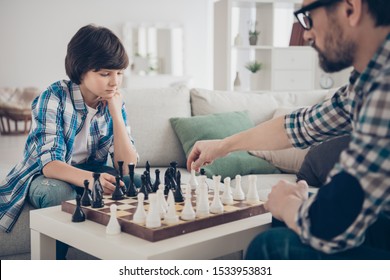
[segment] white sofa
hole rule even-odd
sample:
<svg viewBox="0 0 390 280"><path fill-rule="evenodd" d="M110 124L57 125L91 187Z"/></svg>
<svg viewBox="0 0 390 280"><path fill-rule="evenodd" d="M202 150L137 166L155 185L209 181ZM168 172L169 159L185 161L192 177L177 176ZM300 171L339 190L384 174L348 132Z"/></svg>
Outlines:
<svg viewBox="0 0 390 280"><path fill-rule="evenodd" d="M171 161L177 161L179 169L182 174L182 183L188 182L190 175L185 168L186 158L181 144L170 123L170 118L176 117L187 118L195 116L226 112L247 110L255 125L271 118L279 108L293 108L311 105L323 101L328 94L329 90L319 90L303 92L282 92L246 93L215 91L200 89L189 89L185 87L136 90L122 90L128 111L129 122L140 158L136 171L140 173L144 171L146 160L151 164L152 170L159 168L163 174ZM13 230L10 234L0 233L0 259L25 259L30 257L30 246L29 213L31 206L27 204ZM295 174L257 174L257 185L261 198L265 198L271 187L280 179L295 181ZM242 184L244 191L247 186L247 176L242 176ZM232 178L232 186L234 186L234 178Z"/></svg>

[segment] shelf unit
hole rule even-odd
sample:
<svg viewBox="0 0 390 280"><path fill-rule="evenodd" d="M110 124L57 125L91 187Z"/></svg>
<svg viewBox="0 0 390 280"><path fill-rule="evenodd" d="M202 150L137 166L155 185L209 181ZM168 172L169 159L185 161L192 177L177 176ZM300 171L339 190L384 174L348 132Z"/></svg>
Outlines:
<svg viewBox="0 0 390 280"><path fill-rule="evenodd" d="M303 90L320 89L319 78L323 73L318 66L316 51L307 46L289 46L292 27L295 20L292 12L301 6L302 0L221 0L214 3L214 45L215 49L214 54L214 88L222 90L233 90L235 77L238 71L241 83L241 91L295 90ZM248 31L254 23L260 34L256 45L250 45ZM244 66L249 62L255 60L262 63L262 69L254 75Z"/></svg>

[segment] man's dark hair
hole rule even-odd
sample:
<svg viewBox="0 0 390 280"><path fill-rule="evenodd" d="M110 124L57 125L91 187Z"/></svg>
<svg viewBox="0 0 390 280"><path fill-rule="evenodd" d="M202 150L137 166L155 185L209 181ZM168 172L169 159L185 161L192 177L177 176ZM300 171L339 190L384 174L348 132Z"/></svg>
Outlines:
<svg viewBox="0 0 390 280"><path fill-rule="evenodd" d="M390 25L390 1L388 0L362 0L367 3L369 12L373 16L376 21L376 26L385 26Z"/></svg>
<svg viewBox="0 0 390 280"><path fill-rule="evenodd" d="M124 47L117 36L108 29L107 28L91 25L87 25L78 30L76 34L72 38L69 43L67 49L67 54L65 60L65 65L66 73L69 77L71 81L77 84L81 84L83 74L91 70L98 71L101 69L125 69L129 64L129 60Z"/></svg>
<svg viewBox="0 0 390 280"><path fill-rule="evenodd" d="M368 10L371 15L374 19L376 24L376 26L385 26L390 25L390 0L362 0L362 2L367 4ZM329 12L333 12L336 8L336 6L331 5L326 7L325 7L328 11ZM327 2L342 2L339 0L320 0L318 1Z"/></svg>

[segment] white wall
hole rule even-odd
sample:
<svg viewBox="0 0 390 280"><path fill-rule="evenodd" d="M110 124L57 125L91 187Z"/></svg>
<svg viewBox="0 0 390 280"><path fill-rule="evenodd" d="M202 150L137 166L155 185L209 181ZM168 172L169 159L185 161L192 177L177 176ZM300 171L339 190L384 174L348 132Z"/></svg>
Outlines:
<svg viewBox="0 0 390 280"><path fill-rule="evenodd" d="M212 89L213 85L213 44L212 40L213 10L212 0L66 0L0 0L0 86L37 86L42 88L59 79L67 78L64 68L64 61L68 42L78 29L84 25L91 23L108 27L122 39L122 26L126 21L137 22L175 22L183 25L185 34L185 75L192 77L193 86Z"/></svg>

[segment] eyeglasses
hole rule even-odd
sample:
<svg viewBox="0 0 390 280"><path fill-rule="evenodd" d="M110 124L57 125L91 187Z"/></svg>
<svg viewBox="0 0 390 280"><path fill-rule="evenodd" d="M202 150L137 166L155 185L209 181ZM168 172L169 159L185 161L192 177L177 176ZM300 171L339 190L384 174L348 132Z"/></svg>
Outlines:
<svg viewBox="0 0 390 280"><path fill-rule="evenodd" d="M335 3L341 1L339 0L320 0L312 3L294 12L294 14L298 21L305 30L309 30L312 28L313 24L312 20L310 16L310 11L317 8L322 7L329 6Z"/></svg>

